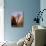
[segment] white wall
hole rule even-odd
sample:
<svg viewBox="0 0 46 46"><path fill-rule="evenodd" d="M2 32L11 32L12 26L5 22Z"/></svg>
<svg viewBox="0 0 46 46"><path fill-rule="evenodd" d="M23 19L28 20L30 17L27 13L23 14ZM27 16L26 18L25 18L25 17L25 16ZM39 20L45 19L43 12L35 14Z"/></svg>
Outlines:
<svg viewBox="0 0 46 46"><path fill-rule="evenodd" d="M4 10L3 6L4 6L3 0L0 0L0 42L3 42L4 40Z"/></svg>

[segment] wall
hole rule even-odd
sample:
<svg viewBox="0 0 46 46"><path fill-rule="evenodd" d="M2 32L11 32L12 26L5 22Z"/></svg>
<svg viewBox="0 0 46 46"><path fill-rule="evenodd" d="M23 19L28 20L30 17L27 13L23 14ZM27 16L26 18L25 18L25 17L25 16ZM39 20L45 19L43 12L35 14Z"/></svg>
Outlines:
<svg viewBox="0 0 46 46"><path fill-rule="evenodd" d="M46 0L41 0L40 3L40 7L41 11L44 9L46 9ZM46 19L45 21L46 17L46 11L44 11L43 14L43 16L42 16L44 20L43 19L43 23L41 20L40 25L46 26Z"/></svg>
<svg viewBox="0 0 46 46"><path fill-rule="evenodd" d="M4 4L3 0L0 0L0 42L3 42L4 40L4 7L3 9Z"/></svg>
<svg viewBox="0 0 46 46"><path fill-rule="evenodd" d="M33 22L34 17L38 16L34 13L38 11L37 10L39 11L40 7L40 0L5 0L5 4L3 5L5 5L4 14L4 24L5 28L4 26L4 32L5 40L10 41L17 41L21 38L25 36L30 30L31 32L32 25L36 24L34 23L36 22ZM11 25L10 16L11 18L11 13L15 11L23 11L24 13L24 27L22 28L12 28Z"/></svg>

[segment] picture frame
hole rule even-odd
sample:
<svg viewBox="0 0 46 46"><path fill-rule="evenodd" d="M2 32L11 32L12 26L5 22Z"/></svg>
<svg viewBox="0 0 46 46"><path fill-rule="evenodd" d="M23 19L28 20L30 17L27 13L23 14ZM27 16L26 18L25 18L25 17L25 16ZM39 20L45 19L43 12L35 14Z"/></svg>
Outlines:
<svg viewBox="0 0 46 46"><path fill-rule="evenodd" d="M23 27L24 23L24 15L22 11L15 11L17 12L13 12L11 18L11 27Z"/></svg>

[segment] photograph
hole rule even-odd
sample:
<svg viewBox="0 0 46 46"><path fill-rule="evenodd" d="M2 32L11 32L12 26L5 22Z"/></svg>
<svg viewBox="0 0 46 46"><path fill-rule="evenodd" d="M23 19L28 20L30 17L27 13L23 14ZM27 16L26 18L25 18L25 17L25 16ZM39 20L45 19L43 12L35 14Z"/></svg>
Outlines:
<svg viewBox="0 0 46 46"><path fill-rule="evenodd" d="M17 12L13 13L13 15L11 17L11 26L14 27L23 27L24 21L24 17L23 12Z"/></svg>

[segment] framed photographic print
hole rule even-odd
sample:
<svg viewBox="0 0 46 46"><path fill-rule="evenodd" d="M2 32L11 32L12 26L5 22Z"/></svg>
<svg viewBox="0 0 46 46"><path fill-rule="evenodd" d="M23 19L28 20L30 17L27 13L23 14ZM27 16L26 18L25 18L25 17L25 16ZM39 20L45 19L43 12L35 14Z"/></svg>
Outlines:
<svg viewBox="0 0 46 46"><path fill-rule="evenodd" d="M11 17L11 26L14 27L23 27L24 23L24 16L23 12L19 11L18 11L14 13L13 13Z"/></svg>

